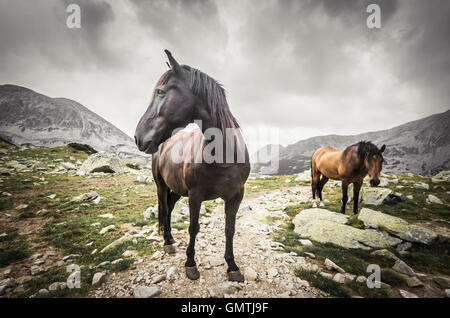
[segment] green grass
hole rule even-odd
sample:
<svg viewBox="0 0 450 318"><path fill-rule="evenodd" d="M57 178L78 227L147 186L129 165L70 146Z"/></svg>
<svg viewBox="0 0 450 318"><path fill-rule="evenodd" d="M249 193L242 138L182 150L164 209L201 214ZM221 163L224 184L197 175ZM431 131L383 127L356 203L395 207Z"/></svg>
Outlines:
<svg viewBox="0 0 450 318"><path fill-rule="evenodd" d="M28 245L24 236L20 236L18 233L14 232L15 233L6 233L9 234L5 237L0 238L0 268L9 265L13 263L27 258L31 254L28 250Z"/></svg>
<svg viewBox="0 0 450 318"><path fill-rule="evenodd" d="M297 277L307 281L314 287L319 289L333 296L341 298L347 298L351 296L349 292L339 283L334 281L331 279L324 277L317 272L304 270L299 268L295 273Z"/></svg>

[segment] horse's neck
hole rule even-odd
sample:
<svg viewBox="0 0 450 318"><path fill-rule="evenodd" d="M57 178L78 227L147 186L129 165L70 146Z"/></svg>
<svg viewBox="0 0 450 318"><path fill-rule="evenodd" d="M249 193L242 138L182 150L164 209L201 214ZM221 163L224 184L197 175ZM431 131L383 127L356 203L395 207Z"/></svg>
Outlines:
<svg viewBox="0 0 450 318"><path fill-rule="evenodd" d="M234 159L233 163L242 161L238 158L244 158L244 161L248 161L248 153L245 141L241 132L239 128L225 128L216 126L211 118L208 117L201 119L201 128L204 138L202 145L202 150L209 146L213 147L212 143L219 147L221 144L223 151L223 162L229 162L230 158L227 158L227 151L229 157L231 151ZM216 135L220 133L221 140L218 140L211 138L211 132L216 139ZM198 122L196 123L200 126ZM218 151L217 149L214 151Z"/></svg>

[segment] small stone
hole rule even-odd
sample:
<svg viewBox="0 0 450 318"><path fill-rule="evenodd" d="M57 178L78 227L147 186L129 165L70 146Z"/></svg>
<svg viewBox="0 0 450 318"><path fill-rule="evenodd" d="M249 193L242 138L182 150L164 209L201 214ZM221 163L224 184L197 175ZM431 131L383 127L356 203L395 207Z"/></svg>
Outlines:
<svg viewBox="0 0 450 318"><path fill-rule="evenodd" d="M53 291L62 290L66 288L67 286L68 285L64 282L54 282L56 283L52 283L48 288L49 291Z"/></svg>
<svg viewBox="0 0 450 318"><path fill-rule="evenodd" d="M115 229L116 228L115 225L110 225L108 226L107 226L101 229L99 233L102 234L104 234Z"/></svg>
<svg viewBox="0 0 450 318"><path fill-rule="evenodd" d="M315 254L308 252L303 252L310 258L315 259L316 255L315 257Z"/></svg>
<svg viewBox="0 0 450 318"><path fill-rule="evenodd" d="M396 271L400 273L405 274L409 276L415 276L415 273L413 269L404 262L403 261L399 259L400 260L397 260L392 268Z"/></svg>
<svg viewBox="0 0 450 318"><path fill-rule="evenodd" d="M333 280L339 283L344 284L345 284L352 281L353 280L352 277L354 278L354 275L348 276L348 274L347 274L338 273L334 275Z"/></svg>
<svg viewBox="0 0 450 318"><path fill-rule="evenodd" d="M104 214L98 215L98 217L103 218L107 218L112 219L116 217L112 214L110 213L106 213L108 214Z"/></svg>
<svg viewBox="0 0 450 318"><path fill-rule="evenodd" d="M340 273L345 273L345 270L340 267L333 262L327 258L326 258L324 263L325 265L328 270L332 270L336 271Z"/></svg>
<svg viewBox="0 0 450 318"><path fill-rule="evenodd" d="M320 275L324 277L329 279L333 279L334 275L333 277L333 274L328 273L324 272L320 272Z"/></svg>
<svg viewBox="0 0 450 318"><path fill-rule="evenodd" d="M21 204L14 209L18 210L22 210L27 208L29 206L26 204Z"/></svg>
<svg viewBox="0 0 450 318"><path fill-rule="evenodd" d="M163 275L159 275L153 278L152 283L153 284L157 284L165 280L166 280L166 274L161 274Z"/></svg>
<svg viewBox="0 0 450 318"><path fill-rule="evenodd" d="M208 288L208 292L211 298L222 298L226 296L230 295L236 292L242 288L236 283L232 282L225 282Z"/></svg>
<svg viewBox="0 0 450 318"><path fill-rule="evenodd" d="M158 296L160 293L161 295L161 289L157 286L135 286L133 290L133 294L134 298L152 298Z"/></svg>
<svg viewBox="0 0 450 318"><path fill-rule="evenodd" d="M31 275L35 276L36 275L42 272L43 272L43 268L42 267L37 265L32 265L30 269Z"/></svg>
<svg viewBox="0 0 450 318"><path fill-rule="evenodd" d="M256 281L258 277L258 275L256 271L252 268L250 267L246 267L245 270L245 274L244 276L247 281Z"/></svg>
<svg viewBox="0 0 450 318"><path fill-rule="evenodd" d="M270 268L267 272L268 278L271 279L277 276L278 274L278 270L275 268Z"/></svg>
<svg viewBox="0 0 450 318"><path fill-rule="evenodd" d="M131 250L127 250L121 255L124 257L134 257L134 258L138 256L138 252L136 251Z"/></svg>
<svg viewBox="0 0 450 318"><path fill-rule="evenodd" d="M416 277L409 277L406 281L408 286L411 287L420 287L425 285Z"/></svg>
<svg viewBox="0 0 450 318"><path fill-rule="evenodd" d="M104 283L106 280L106 273L104 272L98 272L94 274L92 281L92 285L93 287L97 287Z"/></svg>
<svg viewBox="0 0 450 318"><path fill-rule="evenodd" d="M441 287L446 289L450 288L450 279L443 277L433 277L433 281Z"/></svg>
<svg viewBox="0 0 450 318"><path fill-rule="evenodd" d="M450 298L450 289L445 289L445 296L446 298Z"/></svg>
<svg viewBox="0 0 450 318"><path fill-rule="evenodd" d="M314 244L309 240L307 239L301 239L299 240L300 244L301 244L305 246L310 246Z"/></svg>
<svg viewBox="0 0 450 318"><path fill-rule="evenodd" d="M399 289L399 291L400 295L404 298L419 298L416 294L403 290Z"/></svg>
<svg viewBox="0 0 450 318"><path fill-rule="evenodd" d="M358 276L356 279L357 282L361 283L365 283L367 280L367 278L366 277L361 275L362 276Z"/></svg>
<svg viewBox="0 0 450 318"><path fill-rule="evenodd" d="M432 203L439 204L443 204L443 203L439 198L434 195L430 194L430 196L429 194L426 200L426 203L430 204Z"/></svg>
<svg viewBox="0 0 450 318"><path fill-rule="evenodd" d="M37 292L42 295L47 294L50 292L46 289L41 289Z"/></svg>
<svg viewBox="0 0 450 318"><path fill-rule="evenodd" d="M123 258L118 258L120 259L117 259L111 262L112 265L115 265L120 263L125 260L121 259Z"/></svg>
<svg viewBox="0 0 450 318"><path fill-rule="evenodd" d="M173 266L169 268L166 275L167 280L171 282L175 281L176 277L177 278L179 271L178 273L178 268L175 266Z"/></svg>

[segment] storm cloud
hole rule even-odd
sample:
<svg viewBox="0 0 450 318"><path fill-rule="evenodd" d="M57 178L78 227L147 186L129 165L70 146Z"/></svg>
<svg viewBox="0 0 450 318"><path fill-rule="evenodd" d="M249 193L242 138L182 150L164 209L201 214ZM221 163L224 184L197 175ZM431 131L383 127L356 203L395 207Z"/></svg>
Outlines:
<svg viewBox="0 0 450 318"><path fill-rule="evenodd" d="M170 49L179 62L201 69L225 85L231 109L245 130L261 126L280 130L280 143L285 145L314 135L333 134L351 134L388 128L435 113L449 109L450 85L450 1L393 0L373 1L353 0L248 0L210 1L206 0L48 1L5 0L0 2L0 82L22 85L50 96L62 96L75 99L107 119L131 136L137 122L148 104L154 84L167 68L163 49ZM66 24L68 3L78 3L81 8L82 29L67 29ZM371 2L381 6L381 29L369 29L366 25L367 7Z"/></svg>

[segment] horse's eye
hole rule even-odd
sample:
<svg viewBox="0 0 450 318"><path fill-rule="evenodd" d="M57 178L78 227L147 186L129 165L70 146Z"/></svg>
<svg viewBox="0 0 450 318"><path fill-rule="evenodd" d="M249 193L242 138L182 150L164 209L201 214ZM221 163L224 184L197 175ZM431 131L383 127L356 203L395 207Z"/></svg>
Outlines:
<svg viewBox="0 0 450 318"><path fill-rule="evenodd" d="M156 89L156 94L159 95L164 95L165 93L165 91L161 89Z"/></svg>

